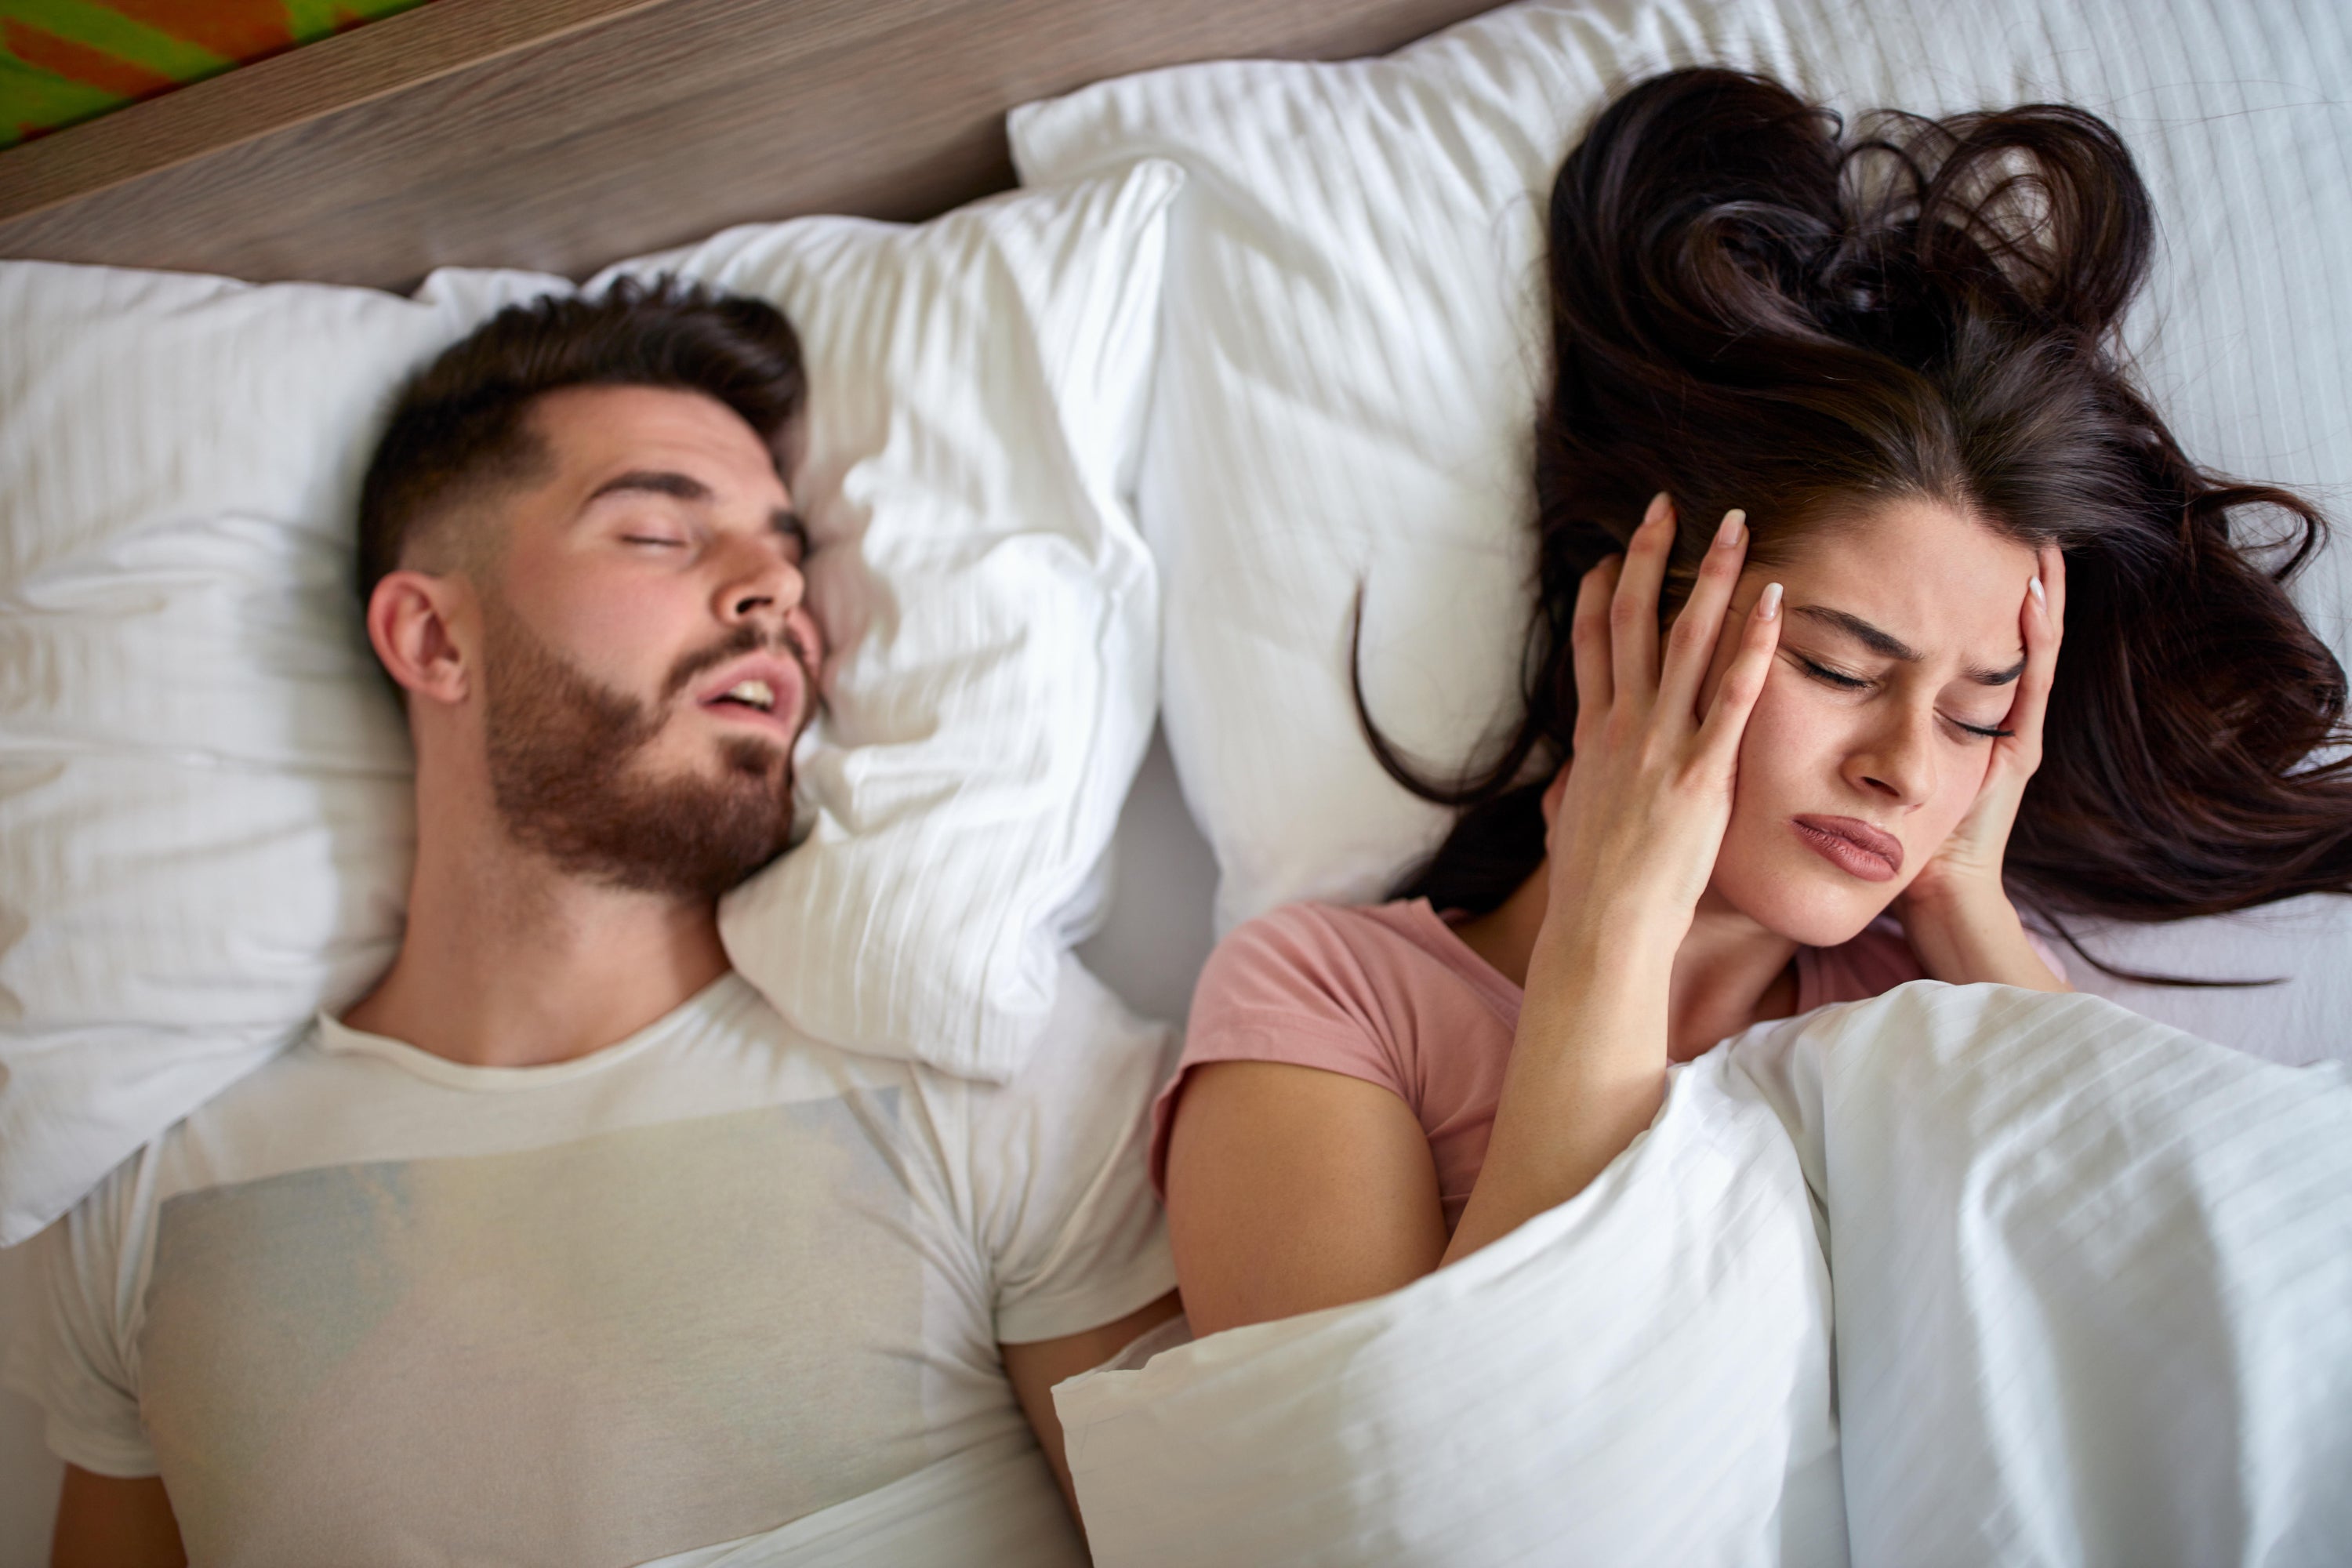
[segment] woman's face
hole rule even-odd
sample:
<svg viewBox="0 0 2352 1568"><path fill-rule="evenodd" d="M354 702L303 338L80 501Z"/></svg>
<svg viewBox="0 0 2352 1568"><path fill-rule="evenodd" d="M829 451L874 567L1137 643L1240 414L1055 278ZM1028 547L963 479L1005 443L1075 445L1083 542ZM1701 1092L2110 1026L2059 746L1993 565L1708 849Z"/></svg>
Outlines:
<svg viewBox="0 0 2352 1568"><path fill-rule="evenodd" d="M1992 731L2004 725L2024 658L2020 616L2037 566L2035 552L1937 501L1908 500L1883 504L1851 523L1811 531L1780 565L1748 567L1736 591L1729 625L1739 626L1769 581L1785 584L1783 626L1774 664L1744 735L1732 815L1708 893L1778 933L1812 946L1834 945L1856 935L1917 877L1969 809L1989 765ZM1720 647L1702 700L1709 700L1733 650Z"/></svg>

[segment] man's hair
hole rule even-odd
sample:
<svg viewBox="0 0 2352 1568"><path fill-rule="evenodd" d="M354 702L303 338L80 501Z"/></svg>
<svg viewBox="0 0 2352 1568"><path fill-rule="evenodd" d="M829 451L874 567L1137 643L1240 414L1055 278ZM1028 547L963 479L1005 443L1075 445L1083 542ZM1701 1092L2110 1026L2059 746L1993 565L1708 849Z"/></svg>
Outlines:
<svg viewBox="0 0 2352 1568"><path fill-rule="evenodd" d="M415 540L443 525L460 504L489 489L526 479L545 462L546 445L528 420L533 400L562 388L590 385L650 386L704 393L736 411L769 447L781 470L804 401L805 381L797 335L782 313L761 300L718 293L666 276L649 284L625 279L597 296L553 296L509 307L444 353L404 387L363 480L359 509L357 584L363 604Z"/></svg>

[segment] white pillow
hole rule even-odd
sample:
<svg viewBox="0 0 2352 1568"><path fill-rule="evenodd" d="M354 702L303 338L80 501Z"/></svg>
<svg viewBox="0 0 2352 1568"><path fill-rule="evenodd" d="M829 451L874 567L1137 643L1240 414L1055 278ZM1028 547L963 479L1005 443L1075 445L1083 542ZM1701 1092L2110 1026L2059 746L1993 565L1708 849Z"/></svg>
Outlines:
<svg viewBox="0 0 2352 1568"><path fill-rule="evenodd" d="M350 579L356 489L397 383L500 306L571 284L526 273L438 272L415 295L14 262L0 271L0 1245L31 1235L132 1149L278 1049L316 1008L349 1003L387 963L400 934L413 831L405 729L369 654ZM1080 918L1152 719L1157 607L1153 568L1122 502L1148 389L1166 215L1181 176L1159 163L1051 194L1012 194L914 228L827 217L749 227L618 270L675 269L777 301L801 331L811 384L809 443L796 493L819 544L812 584L821 613L855 629L800 771L815 818L810 839L724 905L721 927L734 962L801 1028L830 1041L1001 1079L1022 1059L1051 1005L1065 923Z"/></svg>
<svg viewBox="0 0 2352 1568"><path fill-rule="evenodd" d="M1528 433L1544 375L1543 214L1556 167L1597 110L1629 81L1674 65L1717 61L1761 69L1850 110L1885 105L1935 112L2054 98L2105 114L2129 141L2153 189L2165 242L2151 292L2131 321L2147 380L2190 453L2221 469L2298 486L2342 510L2352 499L2352 320L2338 258L2352 244L2351 111L2338 89L2352 73L2352 27L2331 0L2082 0L1891 5L1853 0L1577 0L1507 6L1384 58L1338 64L1221 61L1117 79L1013 112L1012 143L1024 181L1051 184L1165 156L1191 174L1171 232L1163 352L1137 501L1168 586L1163 716L1187 798L1220 862L1219 928L1297 898L1374 899L1441 837L1449 814L1413 799L1380 773L1360 736L1345 679L1350 605L1360 583L1367 595L1362 664L1370 711L1408 754L1449 772L1515 711L1531 549ZM2283 992L2216 994L2216 1007L2288 1008L2292 1033L2261 1032L2289 1058L2336 1044L2319 1025L2352 1014L2352 977L2329 960L2352 936L2340 900L2295 921L2310 940L2250 937L2242 925L2199 929L2196 973L2295 975L2326 994L2308 1005ZM2337 544L2303 578L2299 600L2340 656L2352 655L2352 548ZM2133 931L2107 944L2128 963L2151 934ZM2226 1039L2241 1036L2202 1016L2179 1021ZM2159 1011L2183 994L2130 992Z"/></svg>

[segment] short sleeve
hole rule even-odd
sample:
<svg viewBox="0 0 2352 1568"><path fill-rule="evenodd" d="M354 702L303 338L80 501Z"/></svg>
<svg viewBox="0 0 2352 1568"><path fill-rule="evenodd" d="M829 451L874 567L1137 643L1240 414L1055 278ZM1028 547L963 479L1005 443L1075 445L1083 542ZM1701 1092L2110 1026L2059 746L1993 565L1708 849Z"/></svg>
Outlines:
<svg viewBox="0 0 2352 1568"><path fill-rule="evenodd" d="M118 1478L153 1477L159 1468L141 1415L129 1321L138 1290L144 1227L138 1224L143 1156L136 1156L79 1205L31 1241L30 1299L6 1354L6 1383L46 1412L45 1438L51 1450L66 1462L95 1474Z"/></svg>
<svg viewBox="0 0 2352 1568"><path fill-rule="evenodd" d="M1154 1105L1150 1169L1155 1184L1163 1191L1170 1130L1184 1079L1194 1068L1219 1061L1265 1061L1337 1072L1386 1088L1412 1105L1416 1099L1407 1070L1391 1046L1391 1031L1381 1026L1375 988L1360 955L1332 928L1333 912L1320 905L1290 905L1244 923L1216 946L1196 985L1183 1050L1175 1073Z"/></svg>
<svg viewBox="0 0 2352 1568"><path fill-rule="evenodd" d="M1171 1030L1136 1019L1074 960L1065 959L1054 1015L1032 1059L1009 1084L971 1087L969 1144L975 1226L992 1276L996 1338L1003 1343L1027 1343L1084 1332L1129 1315L1175 1289L1175 1273L1161 1212L1144 1164L1148 1108L1174 1052Z"/></svg>

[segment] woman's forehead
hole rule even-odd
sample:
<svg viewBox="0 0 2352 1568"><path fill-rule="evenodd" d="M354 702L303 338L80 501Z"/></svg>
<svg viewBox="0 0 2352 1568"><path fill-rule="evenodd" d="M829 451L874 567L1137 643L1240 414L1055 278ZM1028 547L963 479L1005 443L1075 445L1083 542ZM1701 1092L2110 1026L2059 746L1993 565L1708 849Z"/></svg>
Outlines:
<svg viewBox="0 0 2352 1568"><path fill-rule="evenodd" d="M1924 656L2007 665L2021 649L2018 614L2039 564L2033 549L1941 502L1906 498L1880 503L1791 542L1775 574L1783 579L1791 608L1809 605L1834 614L1791 619L1791 629L1809 621L1840 630L1846 616L1868 624Z"/></svg>

